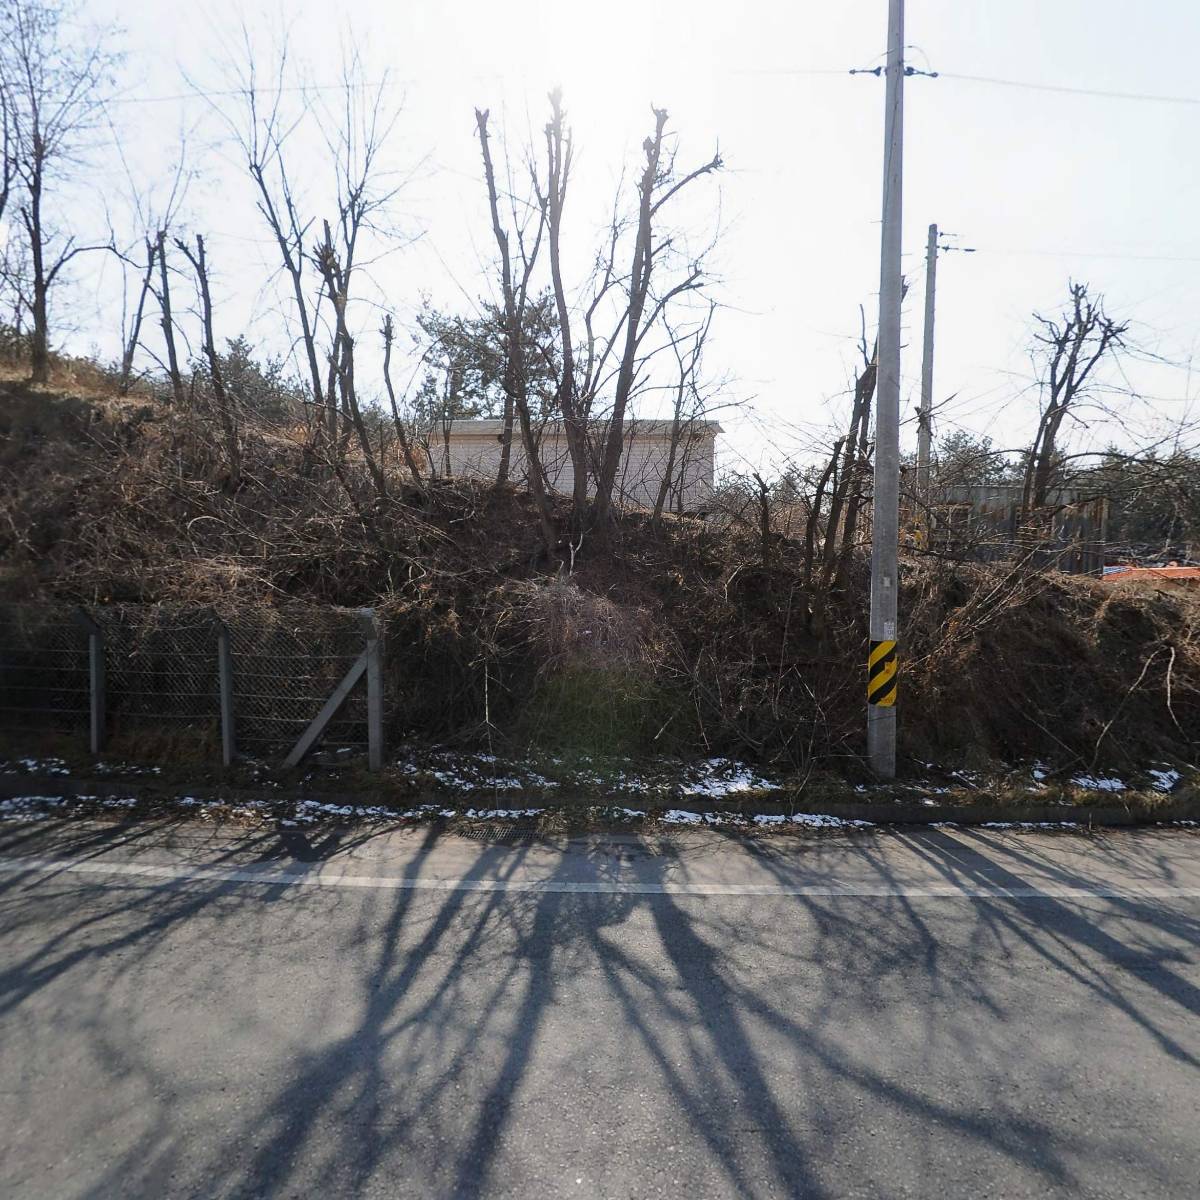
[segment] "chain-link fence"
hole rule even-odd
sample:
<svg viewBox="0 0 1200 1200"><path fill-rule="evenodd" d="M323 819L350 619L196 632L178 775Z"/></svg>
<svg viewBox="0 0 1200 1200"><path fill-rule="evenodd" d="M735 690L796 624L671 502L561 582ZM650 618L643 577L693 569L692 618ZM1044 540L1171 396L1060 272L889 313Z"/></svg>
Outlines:
<svg viewBox="0 0 1200 1200"><path fill-rule="evenodd" d="M238 746L266 755L291 748L365 648L363 619L357 611L307 609L267 613L228 622L232 663ZM332 749L367 749L366 687L360 682L350 692L322 736L322 746Z"/></svg>
<svg viewBox="0 0 1200 1200"><path fill-rule="evenodd" d="M89 646L87 629L73 611L43 606L0 606L0 726L15 732L59 733L87 735L90 713L89 684Z"/></svg>
<svg viewBox="0 0 1200 1200"><path fill-rule="evenodd" d="M107 723L112 732L158 726L163 722L170 730L191 726L199 733L215 728L219 718L214 614L199 611L119 606L88 608L87 615L99 626L103 640Z"/></svg>
<svg viewBox="0 0 1200 1200"><path fill-rule="evenodd" d="M214 610L163 606L89 606L85 609L54 606L0 605L0 727L12 732L35 731L88 737L95 704L100 707L92 748L114 739L190 733L200 749L220 756L222 747L266 758L285 758L335 698L339 702L313 742L323 749L343 753L368 750L371 724L366 650L375 634L373 617L359 610L297 607L218 614ZM381 677L375 671L376 702L382 708ZM222 675L222 640L227 678Z"/></svg>

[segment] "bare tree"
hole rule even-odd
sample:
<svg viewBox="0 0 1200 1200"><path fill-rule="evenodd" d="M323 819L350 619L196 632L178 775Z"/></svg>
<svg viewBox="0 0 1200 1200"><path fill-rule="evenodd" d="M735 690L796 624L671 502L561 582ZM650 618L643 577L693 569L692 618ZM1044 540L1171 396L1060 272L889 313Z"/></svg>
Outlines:
<svg viewBox="0 0 1200 1200"><path fill-rule="evenodd" d="M212 302L204 239L197 233L195 253L182 239L176 239L176 245L189 261L195 273L200 297L204 352L208 363L215 407L226 448L230 489L235 490L240 486L242 469L240 444L237 427L230 399L224 384L220 359L215 346Z"/></svg>
<svg viewBox="0 0 1200 1200"><path fill-rule="evenodd" d="M120 395L128 394L131 384L134 359L140 340L142 323L147 296L151 290L157 249L156 244L147 238L144 243L145 251L145 264L130 326L124 341L118 390Z"/></svg>
<svg viewBox="0 0 1200 1200"><path fill-rule="evenodd" d="M0 221L7 210L15 175L15 154L14 133L10 98L4 79L0 76L0 156Z"/></svg>
<svg viewBox="0 0 1200 1200"><path fill-rule="evenodd" d="M561 249L563 216L573 157L572 139L566 128L561 91L556 89L550 94L551 118L545 129L547 152L547 185L545 197L539 197L547 219L547 234L552 286L558 320L561 354L561 369L556 403L563 420L564 433L573 474L572 523L576 534L587 508L589 463L588 448L588 410L577 385L575 355L570 309L563 277Z"/></svg>
<svg viewBox="0 0 1200 1200"><path fill-rule="evenodd" d="M351 322L350 303L365 279L369 284L372 267L400 242L389 210L402 184L385 165L388 148L401 111L386 99L392 83L387 71L376 83L368 84L357 46L352 41L344 50L340 84L330 92L317 94L313 107L315 129L324 140L331 168L328 193L336 210L333 220L322 219L323 239L308 255L325 285L324 294L330 301L328 371L326 379L326 400L331 438L341 425L333 453L341 456L356 433L378 497L386 495L385 479L369 445L355 384L355 322ZM357 306L375 308L362 297Z"/></svg>
<svg viewBox="0 0 1200 1200"><path fill-rule="evenodd" d="M861 365L854 379L850 419L846 433L835 446L833 456L834 468L830 475L830 504L821 564L821 594L826 595L831 587L842 583L857 542L858 524L862 510L868 499L872 466L871 425L871 409L877 378L877 347L868 348L865 331L859 342Z"/></svg>
<svg viewBox="0 0 1200 1200"><path fill-rule="evenodd" d="M673 299L703 286L704 270L699 258L689 261L681 277L674 277L665 289L654 291L655 268L664 252L672 248L672 238L656 238L656 220L666 205L693 182L722 168L720 154L680 177L674 170L673 154L663 152L668 113L665 109L654 109L655 125L652 133L643 143L645 162L637 185L638 205L631 268L625 282L625 301L614 336L608 340L608 349L620 338L622 344L607 432L601 451L593 510L595 524L602 529L609 521L614 487L624 448L624 422L642 362L646 338ZM600 289L607 293L612 285L613 272L610 265L604 272ZM617 224L614 220L613 248L617 242Z"/></svg>
<svg viewBox="0 0 1200 1200"><path fill-rule="evenodd" d="M378 498L383 501L387 495L386 482L382 468L374 453L358 401L354 370L355 343L347 322L347 308L352 267L344 264L335 248L330 224L327 220L323 225L324 239L313 255L323 278L335 317L335 341L330 360L335 372L341 405L355 432ZM353 254L355 232L347 237L349 253Z"/></svg>
<svg viewBox="0 0 1200 1200"><path fill-rule="evenodd" d="M352 286L372 260L363 258L363 235L373 233L387 242L397 243L395 226L380 220L401 187L385 164L385 150L399 117L399 108L387 101L392 82L386 71L377 82L368 83L358 48L352 40L344 47L340 83L335 89L308 88L284 38L267 71L259 69L264 56L243 27L240 45L228 55L227 69L238 106L229 109L218 99L212 102L243 157L256 193L256 204L275 244L299 328L294 342L301 355L315 413L314 438L328 437L332 453L343 452L356 427L340 382L353 367L341 355L354 352L338 329L351 333L358 323L323 307L330 294L322 257L332 247L345 303L351 304ZM313 171L307 139L314 135L324 141L328 157ZM331 238L316 234L328 218ZM315 267L316 280L310 286L307 268Z"/></svg>
<svg viewBox="0 0 1200 1200"><path fill-rule="evenodd" d="M476 109L476 121L483 162L493 232L499 253L504 317L504 370L503 381L506 414L516 413L521 431L529 485L538 507L546 550L553 551L558 539L546 481L530 411L525 365L524 320L530 282L542 242L546 221L546 207L540 203L535 204L535 229L532 236L532 245L528 245L526 227L514 221L520 259L520 278L514 273L509 233L501 221L497 188L488 130L489 111ZM501 456L500 483L507 474L507 441ZM506 415L506 431L511 428L511 415Z"/></svg>
<svg viewBox="0 0 1200 1200"><path fill-rule="evenodd" d="M383 375L396 433L406 465L415 483L421 483L421 476L397 401L391 375L391 358L394 339L394 325L390 312L385 317L381 332L384 344Z"/></svg>
<svg viewBox="0 0 1200 1200"><path fill-rule="evenodd" d="M175 404L182 407L185 397L176 344L176 330L172 310L170 279L167 256L167 230L159 229L156 235L155 252L160 278L158 297L160 306L160 324L163 334L167 357L169 379Z"/></svg>
<svg viewBox="0 0 1200 1200"><path fill-rule="evenodd" d="M123 268L132 266L140 273L137 296L128 330L122 321L123 347L119 387L120 394L127 394L132 382L134 361L140 342L147 298L152 295L158 300L163 319L161 323L167 340L168 370L176 403L182 402L182 384L175 352L174 333L169 321L170 311L169 287L166 280L165 249L166 236L185 193L189 176L185 164L187 143L181 137L181 152L172 177L170 189L160 212L147 197L139 193L118 142L117 150L121 157L132 196L139 232L137 239L143 247L144 261L133 261L133 248L115 253ZM154 287L155 266L161 263L160 289Z"/></svg>
<svg viewBox="0 0 1200 1200"><path fill-rule="evenodd" d="M1095 372L1103 361L1124 347L1129 323L1113 321L1106 313L1102 296L1091 298L1087 284L1070 282L1068 305L1055 317L1034 316L1041 330L1034 336L1042 368L1041 384L1044 400L1035 437L1027 457L1022 490L1022 508L1025 516L1045 507L1059 472L1060 430L1068 417L1077 418L1081 403L1087 399L1095 382Z"/></svg>
<svg viewBox="0 0 1200 1200"><path fill-rule="evenodd" d="M686 450L685 440L689 438L702 408L697 378L702 359L704 348L716 309L715 302L710 302L707 314L700 326L689 335L681 337L667 324L669 341L677 364L677 377L667 455L653 511L653 519L657 521L661 519L674 480L677 463L681 458L679 495L681 503L684 489L683 478L686 468ZM689 400L694 406L688 411Z"/></svg>
<svg viewBox="0 0 1200 1200"><path fill-rule="evenodd" d="M320 298L325 294L319 287L314 298L308 294L304 274L309 258L305 248L314 217L302 212L289 165L289 143L310 115L310 105L302 89L299 94L302 107L299 115L284 112L284 95L296 93L288 83L291 64L286 40L281 45L269 79L264 82L259 71L260 54L251 45L248 29L243 28L240 56L232 65L233 82L244 106L232 113L215 106L242 154L257 194L256 206L267 225L279 253L281 268L288 280L299 328L298 342L309 378L317 432L336 438L338 414L331 387L323 375L317 340Z"/></svg>
<svg viewBox="0 0 1200 1200"><path fill-rule="evenodd" d="M0 11L0 90L4 97L11 178L18 185L21 225L30 261L29 294L21 299L31 316L31 366L33 381L46 382L49 370L49 295L64 268L75 256L93 249L112 249L111 244L82 245L55 226L47 204L80 166L80 156L103 111L118 56L109 50L100 34L80 41L78 28L73 28L74 8L57 0L9 0Z"/></svg>
<svg viewBox="0 0 1200 1200"><path fill-rule="evenodd" d="M860 518L869 497L872 456L870 416L877 375L876 350L867 343L864 314L859 310L864 329L858 344L860 362L850 388L850 416L831 443L823 442L819 459L808 468L785 475L781 489L789 500L794 497L803 511L803 581L808 600L807 624L811 633L823 630L830 595L845 585L847 570L858 547Z"/></svg>

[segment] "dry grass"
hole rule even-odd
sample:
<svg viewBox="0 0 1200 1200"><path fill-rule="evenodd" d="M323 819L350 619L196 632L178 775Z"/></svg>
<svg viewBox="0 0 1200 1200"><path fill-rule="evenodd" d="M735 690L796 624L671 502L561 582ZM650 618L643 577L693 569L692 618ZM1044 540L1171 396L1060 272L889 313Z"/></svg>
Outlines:
<svg viewBox="0 0 1200 1200"><path fill-rule="evenodd" d="M636 669L646 665L651 655L652 624L646 608L617 602L609 597L584 591L570 578L555 576L547 579L525 581L514 588L514 599L530 645L541 655L544 669L551 672L567 668L616 669Z"/></svg>

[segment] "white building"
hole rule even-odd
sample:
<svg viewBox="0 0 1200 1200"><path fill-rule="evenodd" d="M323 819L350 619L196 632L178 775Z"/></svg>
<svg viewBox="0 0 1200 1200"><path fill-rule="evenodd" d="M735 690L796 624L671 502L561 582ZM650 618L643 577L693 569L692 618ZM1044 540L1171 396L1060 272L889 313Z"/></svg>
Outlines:
<svg viewBox="0 0 1200 1200"><path fill-rule="evenodd" d="M614 490L614 499L621 503L652 508L657 501L667 466L671 463L671 481L665 506L666 511L693 511L704 506L713 491L715 468L715 438L723 430L715 420L683 423L677 431L671 420L627 420L624 424L625 450ZM434 428L427 453L431 472L440 475L496 479L501 453L503 422L498 419L457 420L448 429ZM552 421L538 427L539 453L550 488L565 494L572 493L574 477L562 421ZM514 425L509 478L518 483L527 479L527 464L519 427ZM592 422L588 432L592 462L596 464L609 427L607 422Z"/></svg>

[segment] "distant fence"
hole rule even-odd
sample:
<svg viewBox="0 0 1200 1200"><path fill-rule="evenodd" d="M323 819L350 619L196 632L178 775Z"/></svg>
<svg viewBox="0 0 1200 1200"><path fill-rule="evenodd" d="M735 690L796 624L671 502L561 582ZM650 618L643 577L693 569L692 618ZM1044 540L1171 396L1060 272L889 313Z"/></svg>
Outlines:
<svg viewBox="0 0 1200 1200"><path fill-rule="evenodd" d="M383 685L379 628L372 610L300 607L218 614L215 610L161 606L100 606L0 605L0 729L78 735L98 754L112 738L187 730L208 739L228 764L238 752L295 763L318 744L327 749L366 752L374 768L382 763Z"/></svg>

